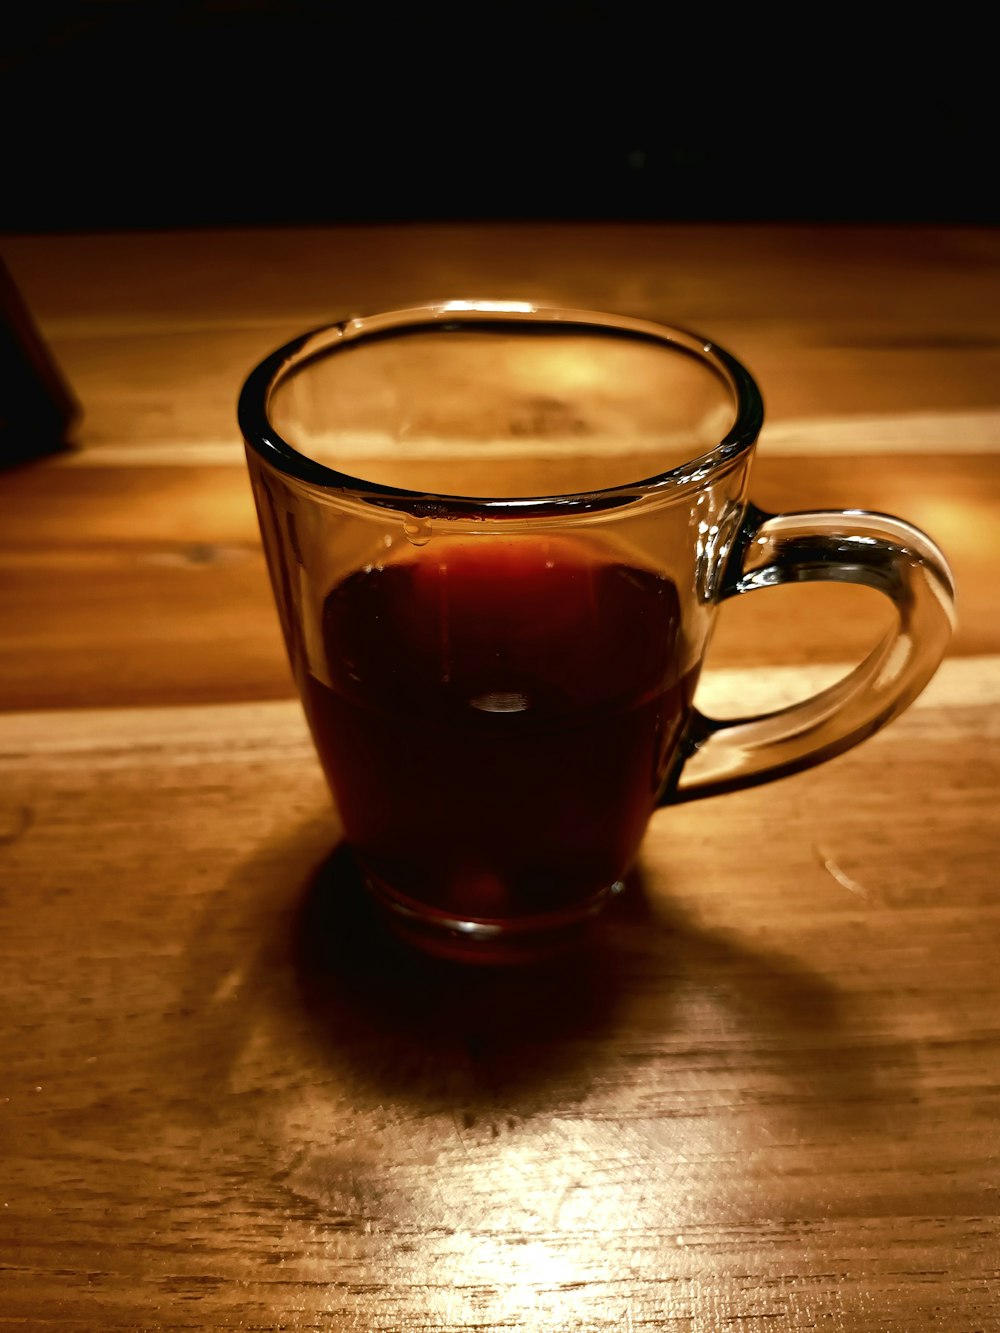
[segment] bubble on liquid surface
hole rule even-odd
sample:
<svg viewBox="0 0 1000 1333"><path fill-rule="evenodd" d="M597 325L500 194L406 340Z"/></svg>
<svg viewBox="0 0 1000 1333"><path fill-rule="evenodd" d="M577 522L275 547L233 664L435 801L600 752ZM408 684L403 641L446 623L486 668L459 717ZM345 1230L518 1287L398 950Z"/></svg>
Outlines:
<svg viewBox="0 0 1000 1333"><path fill-rule="evenodd" d="M409 517L403 523L403 531L408 541L415 546L423 546L429 541L431 534L431 524L428 519Z"/></svg>

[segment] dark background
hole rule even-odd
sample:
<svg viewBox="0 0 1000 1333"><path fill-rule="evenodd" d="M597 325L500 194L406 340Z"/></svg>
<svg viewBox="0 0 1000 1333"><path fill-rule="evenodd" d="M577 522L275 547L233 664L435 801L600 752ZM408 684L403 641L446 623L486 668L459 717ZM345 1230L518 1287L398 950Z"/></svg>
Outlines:
<svg viewBox="0 0 1000 1333"><path fill-rule="evenodd" d="M914 18L878 33L876 11L796 10L766 26L751 12L593 3L386 7L295 0L45 0L5 17L0 85L5 137L0 229L16 231L441 219L601 219L994 223L1000 218L991 44L967 19L939 13L925 32Z"/></svg>

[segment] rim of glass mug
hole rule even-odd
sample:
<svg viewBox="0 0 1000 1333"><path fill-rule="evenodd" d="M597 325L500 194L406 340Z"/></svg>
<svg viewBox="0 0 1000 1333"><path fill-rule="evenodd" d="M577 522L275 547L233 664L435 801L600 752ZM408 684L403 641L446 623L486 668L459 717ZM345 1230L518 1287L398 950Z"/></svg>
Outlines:
<svg viewBox="0 0 1000 1333"><path fill-rule="evenodd" d="M650 496L674 496L743 459L754 447L764 419L763 400L755 379L739 360L715 342L690 331L652 321L619 314L539 305L527 301L451 300L367 316L354 316L314 329L286 343L264 358L247 376L238 400L238 421L245 440L262 459L292 479L327 492L429 518L479 517L528 519L556 514L619 508ZM500 332L519 325L548 326L552 331L618 338L657 345L697 359L720 379L731 394L735 419L723 438L710 449L668 470L635 481L581 492L523 497L466 496L407 489L374 482L331 468L294 448L275 428L268 413L271 397L283 381L315 360L362 341L371 343L412 333L447 333L474 327L485 332Z"/></svg>

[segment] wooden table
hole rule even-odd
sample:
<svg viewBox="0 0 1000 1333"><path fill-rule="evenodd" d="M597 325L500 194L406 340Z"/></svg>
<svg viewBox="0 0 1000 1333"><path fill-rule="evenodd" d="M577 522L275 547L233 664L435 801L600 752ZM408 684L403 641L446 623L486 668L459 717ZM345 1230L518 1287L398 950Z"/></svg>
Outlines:
<svg viewBox="0 0 1000 1333"><path fill-rule="evenodd" d="M6 239L3 255L86 412L77 450L0 476L0 995L0 1328L88 1330L829 1330L1000 1330L1000 957L996 585L1000 431L1000 233L974 230L445 226ZM751 365L769 400L754 497L766 508L856 505L899 512L944 544L958 576L961 624L950 658L913 710L858 751L780 784L657 813L636 875L595 955L537 974L468 975L406 957L381 935L355 888L283 660L233 414L243 372L281 339L334 316L458 294L535 297L654 316L707 331ZM856 588L787 588L725 607L704 695L718 708L794 696L862 651L882 613Z"/></svg>

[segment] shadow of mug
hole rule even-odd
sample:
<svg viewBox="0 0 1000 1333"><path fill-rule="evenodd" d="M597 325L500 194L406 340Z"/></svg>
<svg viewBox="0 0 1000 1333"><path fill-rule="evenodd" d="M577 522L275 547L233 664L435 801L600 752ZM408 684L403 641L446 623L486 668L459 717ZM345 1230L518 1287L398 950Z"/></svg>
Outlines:
<svg viewBox="0 0 1000 1333"><path fill-rule="evenodd" d="M669 1099L670 1080L693 1070L753 1070L764 1100L799 1104L807 1116L857 1125L880 1095L884 1079L909 1081L910 1053L895 1048L889 1061L876 1045L859 1040L853 1003L832 980L777 952L756 949L739 937L699 928L645 876L641 862L630 874L626 891L614 900L576 947L541 962L500 968L451 962L416 951L396 936L367 890L349 849L341 844L310 876L288 921L283 960L317 1065L373 1102L397 1101L428 1111L459 1110L465 1116L532 1113L584 1102L599 1087L629 1102L637 1086L658 1084Z"/></svg>

